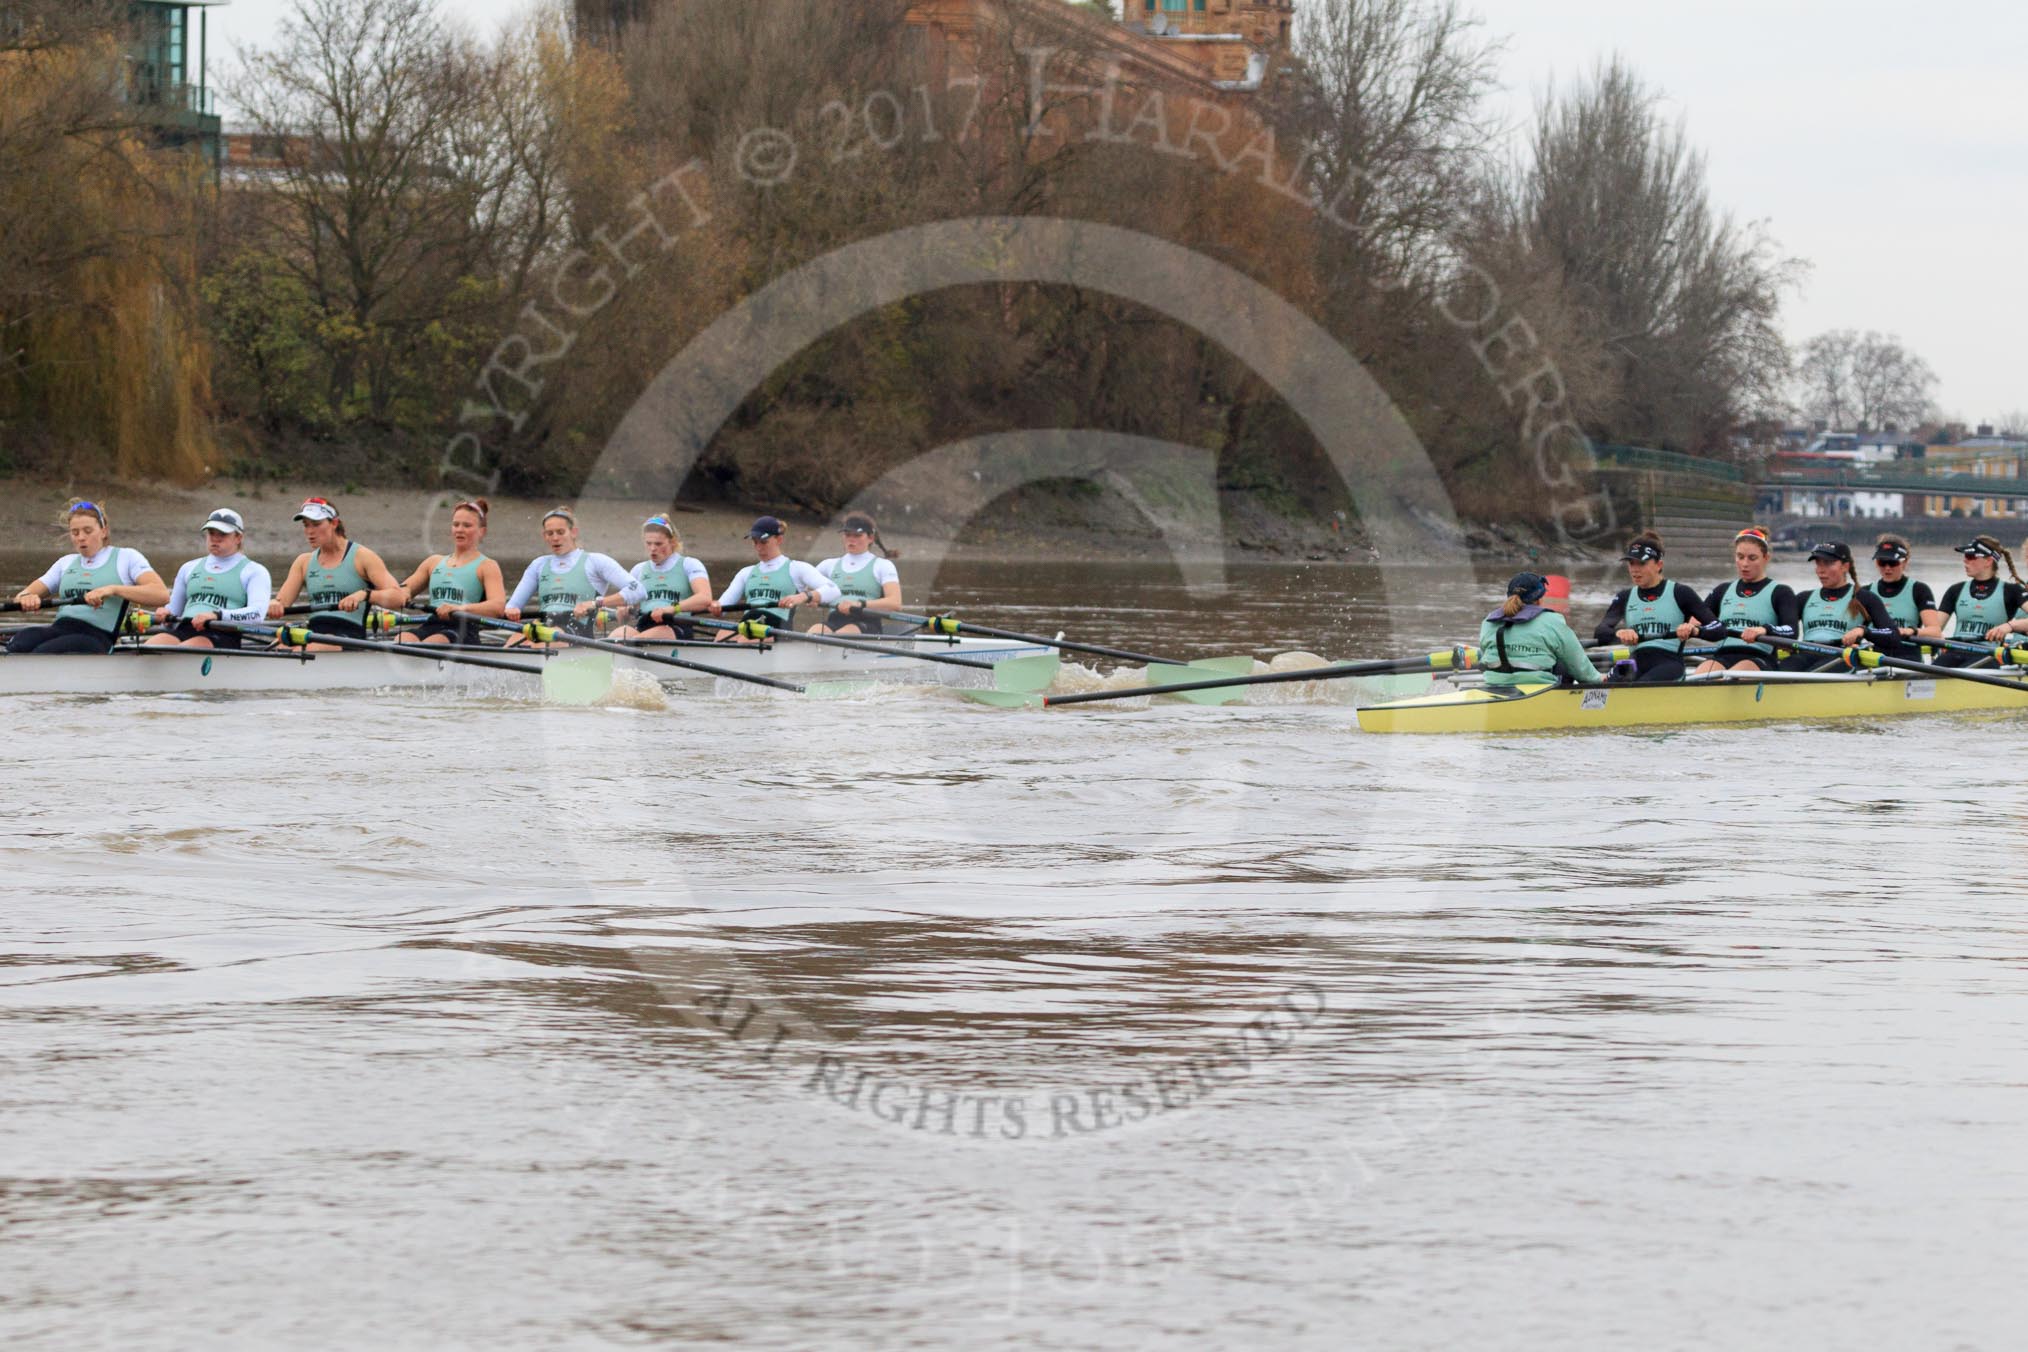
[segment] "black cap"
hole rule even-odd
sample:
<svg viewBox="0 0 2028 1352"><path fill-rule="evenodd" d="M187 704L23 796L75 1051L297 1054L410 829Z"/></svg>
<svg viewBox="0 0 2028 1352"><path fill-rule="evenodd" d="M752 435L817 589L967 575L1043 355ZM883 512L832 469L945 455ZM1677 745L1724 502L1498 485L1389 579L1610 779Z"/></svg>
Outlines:
<svg viewBox="0 0 2028 1352"><path fill-rule="evenodd" d="M1659 561L1663 556L1661 548L1652 541L1641 540L1630 544L1620 559L1626 562L1640 562Z"/></svg>
<svg viewBox="0 0 2028 1352"><path fill-rule="evenodd" d="M748 538L755 540L780 537L786 532L783 524L778 518L771 516L763 516L756 519L748 533Z"/></svg>
<svg viewBox="0 0 2028 1352"><path fill-rule="evenodd" d="M1547 592L1547 580L1543 576L1530 572L1522 572L1514 576L1507 585L1507 594L1519 597L1525 606L1538 603Z"/></svg>
<svg viewBox="0 0 2028 1352"><path fill-rule="evenodd" d="M1955 547L1955 551L1968 557L1981 557L1998 559L1999 553L1992 546L1982 541L1976 539L1968 544Z"/></svg>
<svg viewBox="0 0 2028 1352"><path fill-rule="evenodd" d="M870 534L875 532L876 527L873 518L864 512L855 511L846 515L841 523L840 529L847 532L862 531Z"/></svg>
<svg viewBox="0 0 2028 1352"><path fill-rule="evenodd" d="M1877 546L1873 558L1876 563L1892 564L1904 562L1910 557L1909 552L1905 547L1890 543L1884 543Z"/></svg>
<svg viewBox="0 0 2028 1352"><path fill-rule="evenodd" d="M1849 546L1843 542L1817 543L1809 552L1808 557L1813 561L1821 558L1845 562L1849 565L1854 562Z"/></svg>

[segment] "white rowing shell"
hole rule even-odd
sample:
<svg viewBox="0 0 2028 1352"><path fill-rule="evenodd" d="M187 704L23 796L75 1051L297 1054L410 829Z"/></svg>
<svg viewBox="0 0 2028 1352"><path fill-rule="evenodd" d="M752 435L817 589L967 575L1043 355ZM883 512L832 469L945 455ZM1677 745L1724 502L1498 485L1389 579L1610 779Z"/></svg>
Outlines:
<svg viewBox="0 0 2028 1352"><path fill-rule="evenodd" d="M90 694L313 691L448 686L511 694L530 686L539 691L538 678L491 668L368 652L319 653L302 660L191 650L140 652L122 650L108 655L0 656L0 694ZM888 642L876 654L789 641L765 648L735 644L651 650L735 672L794 680L863 676L924 682L989 682L990 672L915 660L914 651L992 662L1054 651L1040 646L971 638ZM711 675L617 656L616 668L639 671L659 681L713 680ZM541 665L541 654L516 650L488 650L489 658Z"/></svg>

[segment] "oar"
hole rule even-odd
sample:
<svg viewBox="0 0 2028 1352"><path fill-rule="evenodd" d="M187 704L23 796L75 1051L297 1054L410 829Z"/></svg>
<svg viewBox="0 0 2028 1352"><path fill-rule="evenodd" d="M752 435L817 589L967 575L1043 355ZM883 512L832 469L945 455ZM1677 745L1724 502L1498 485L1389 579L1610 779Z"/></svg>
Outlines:
<svg viewBox="0 0 2028 1352"><path fill-rule="evenodd" d="M1416 657L1334 664L1321 667L1160 686L1094 691L1048 697L1042 702L1049 707L1204 690L1415 672L1469 669L1478 665L1480 653L1476 648L1460 647Z"/></svg>
<svg viewBox="0 0 2028 1352"><path fill-rule="evenodd" d="M962 621L948 615L926 616L896 611L875 612L882 617L928 628L932 634L955 636L966 633L1043 646L1123 661L1152 665L1187 667L1190 663L1164 657L993 628Z"/></svg>
<svg viewBox="0 0 2028 1352"><path fill-rule="evenodd" d="M2028 694L2028 682L2021 679L1944 666L1887 656L1871 649L1852 647L1836 647L1800 640L1783 639L1770 636L1763 641L1776 647L1837 658L1849 669L1885 667L1933 677L1956 679L2003 687Z"/></svg>
<svg viewBox="0 0 2028 1352"><path fill-rule="evenodd" d="M1054 680L1061 667L1060 655L1042 654L1013 658L998 662L933 653L905 653L916 660L990 671L993 679L992 690L959 689L965 698L1002 707L1033 702ZM892 648L832 635L814 635L780 628L751 617L736 624L706 619L698 622L705 627L734 631L744 638L756 640L786 640L892 657L898 655Z"/></svg>
<svg viewBox="0 0 2028 1352"><path fill-rule="evenodd" d="M66 600L61 597L51 595L41 597L35 610L30 610L17 600L10 599L0 602L0 613L37 614L54 611L65 606L86 604L81 596ZM120 601L116 604L132 606L132 602Z"/></svg>
<svg viewBox="0 0 2028 1352"><path fill-rule="evenodd" d="M2000 665L2028 665L2028 649L2009 647L2005 644L1977 643L1951 638L1916 637L1901 640L1906 644L1926 649L1935 649L1978 654Z"/></svg>
<svg viewBox="0 0 2028 1352"><path fill-rule="evenodd" d="M542 666L493 658L434 651L427 645L409 645L360 639L297 627L276 628L262 625L245 625L214 622L207 628L216 628L224 632L261 637L276 637L287 646L301 649L312 643L325 644L345 650L374 652L537 675L545 673ZM159 651L174 651L164 646Z"/></svg>
<svg viewBox="0 0 2028 1352"><path fill-rule="evenodd" d="M843 636L813 634L777 627L762 620L750 618L736 623L708 618L695 621L700 627L735 632L741 637L757 641L780 640L808 643L853 651L870 652L893 658L897 654L893 648ZM903 654L920 660L979 669L991 669L995 664L985 660L937 653Z"/></svg>
<svg viewBox="0 0 2028 1352"><path fill-rule="evenodd" d="M810 687L785 680L647 652L619 643L579 636L538 621L521 623L487 617L474 617L487 627L517 632L539 643L561 642L576 647L628 657L632 659L797 693L805 693ZM580 695L582 691L570 690L570 696Z"/></svg>

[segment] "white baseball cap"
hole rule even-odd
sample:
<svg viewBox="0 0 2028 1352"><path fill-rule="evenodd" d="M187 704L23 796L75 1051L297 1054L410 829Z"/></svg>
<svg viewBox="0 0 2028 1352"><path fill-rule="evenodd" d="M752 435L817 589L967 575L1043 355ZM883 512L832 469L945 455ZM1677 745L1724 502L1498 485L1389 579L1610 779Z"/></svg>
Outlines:
<svg viewBox="0 0 2028 1352"><path fill-rule="evenodd" d="M324 498L310 498L305 501L293 519L297 521L325 521L337 519L338 510Z"/></svg>
<svg viewBox="0 0 2028 1352"><path fill-rule="evenodd" d="M213 511L201 528L202 531L216 531L228 534L245 534L245 528L243 520L237 512L230 509L222 508Z"/></svg>

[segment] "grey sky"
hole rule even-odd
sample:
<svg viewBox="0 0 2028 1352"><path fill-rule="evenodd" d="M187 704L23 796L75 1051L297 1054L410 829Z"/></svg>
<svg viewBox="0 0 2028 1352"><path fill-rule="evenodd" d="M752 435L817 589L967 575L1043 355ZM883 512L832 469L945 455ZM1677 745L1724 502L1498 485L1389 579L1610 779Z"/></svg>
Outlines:
<svg viewBox="0 0 2028 1352"><path fill-rule="evenodd" d="M2028 48L2028 7L1992 0L1702 0L1694 6L1631 5L1625 0L1467 0L1506 41L1507 110L1517 130L1525 125L1532 101L1554 80L1569 81L1615 49L1669 97L1671 109L1686 116L1692 142L1708 152L1714 199L1743 219L1765 220L1786 253L1808 260L1813 269L1786 309L1788 332L1797 341L1834 327L1895 332L1938 371L1943 408L1976 421L2028 408L2028 269L2018 238L2028 227L2028 122L2016 87ZM215 69L235 38L266 41L292 0L237 0L213 13L212 50ZM487 29L512 5L448 0L448 7Z"/></svg>

